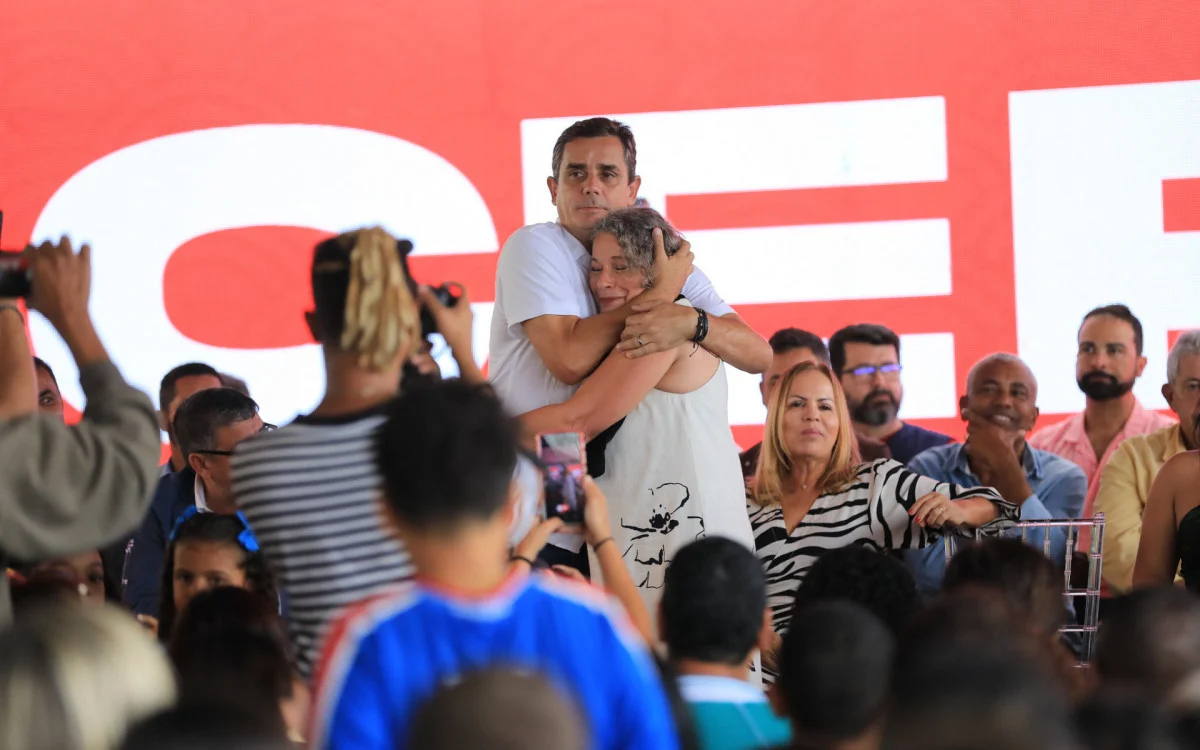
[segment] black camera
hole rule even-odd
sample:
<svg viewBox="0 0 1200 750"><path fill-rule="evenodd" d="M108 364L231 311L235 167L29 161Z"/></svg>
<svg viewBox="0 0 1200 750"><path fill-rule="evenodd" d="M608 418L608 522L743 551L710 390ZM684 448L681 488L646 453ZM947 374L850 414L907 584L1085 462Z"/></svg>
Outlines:
<svg viewBox="0 0 1200 750"><path fill-rule="evenodd" d="M32 274L22 253L10 252L0 252L0 298L24 298L29 296L31 291Z"/></svg>
<svg viewBox="0 0 1200 750"><path fill-rule="evenodd" d="M32 273L28 267L26 259L22 252L0 251L0 298L24 298L29 296L31 291ZM0 212L0 232L2 232L3 222L3 212Z"/></svg>
<svg viewBox="0 0 1200 750"><path fill-rule="evenodd" d="M440 285L431 287L433 295L443 306L454 307L462 297L462 286L454 282L447 282ZM397 247L406 279L412 294L416 299L418 285L411 272L408 258L413 249L413 242L400 238L397 242ZM421 338L427 338L434 333L438 333L436 322L431 311L422 306L420 312Z"/></svg>

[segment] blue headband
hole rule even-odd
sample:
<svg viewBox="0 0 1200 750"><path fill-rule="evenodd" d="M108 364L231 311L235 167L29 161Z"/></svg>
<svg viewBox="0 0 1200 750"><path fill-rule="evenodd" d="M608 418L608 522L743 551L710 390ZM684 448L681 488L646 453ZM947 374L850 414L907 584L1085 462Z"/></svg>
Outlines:
<svg viewBox="0 0 1200 750"><path fill-rule="evenodd" d="M235 515L244 527L235 540L248 552L253 553L259 552L260 548L258 541L253 533L247 520L242 512L238 511ZM169 542L174 542L179 529L184 522L200 513L199 508L193 505L187 508L177 519L169 536Z"/></svg>

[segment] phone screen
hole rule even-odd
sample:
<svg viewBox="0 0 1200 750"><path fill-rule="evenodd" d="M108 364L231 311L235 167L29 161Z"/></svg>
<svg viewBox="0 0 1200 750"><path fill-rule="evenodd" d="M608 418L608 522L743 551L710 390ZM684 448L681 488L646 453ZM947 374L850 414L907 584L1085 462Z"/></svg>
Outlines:
<svg viewBox="0 0 1200 750"><path fill-rule="evenodd" d="M583 435L579 433L553 433L538 435L538 455L543 463L544 501L547 518L561 518L566 525L583 526L584 497L582 483L586 470Z"/></svg>

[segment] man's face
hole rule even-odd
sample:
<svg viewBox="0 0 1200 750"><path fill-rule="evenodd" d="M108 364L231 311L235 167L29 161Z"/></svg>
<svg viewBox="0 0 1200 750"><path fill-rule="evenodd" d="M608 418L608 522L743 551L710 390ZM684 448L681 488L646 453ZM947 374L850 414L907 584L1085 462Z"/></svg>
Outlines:
<svg viewBox="0 0 1200 750"><path fill-rule="evenodd" d="M774 354L770 365L767 370L763 373L760 385L760 389L764 406L768 406L770 394L782 376L801 363L809 362L816 364L822 362L808 347L799 347L782 353Z"/></svg>
<svg viewBox="0 0 1200 750"><path fill-rule="evenodd" d="M222 383L218 377L209 375L196 375L179 378L175 384L175 397L167 404L162 406L165 422L163 426L168 433L173 445L175 442L173 427L174 417L181 403L195 393L204 390L222 387Z"/></svg>
<svg viewBox="0 0 1200 750"><path fill-rule="evenodd" d="M61 420L64 416L64 408L62 398L57 384L49 373L40 367L35 367L38 409L43 413L57 417Z"/></svg>
<svg viewBox="0 0 1200 750"><path fill-rule="evenodd" d="M260 417L256 415L250 419L237 422L218 428L214 431L214 446L210 451L193 453L189 458L191 465L204 481L206 487L228 496L232 493L232 482L230 466L230 455L239 443L263 431L264 424Z"/></svg>
<svg viewBox="0 0 1200 750"><path fill-rule="evenodd" d="M979 366L968 386L969 390L960 401L960 408L972 412L979 417L1009 432L1023 435L1032 429L1039 414L1036 404L1037 386L1031 371L1023 363L1001 360L992 360Z"/></svg>
<svg viewBox="0 0 1200 750"><path fill-rule="evenodd" d="M1162 394L1179 419L1185 434L1190 440L1195 429L1200 412L1200 355L1186 355L1180 358L1179 369L1174 381L1163 386Z"/></svg>
<svg viewBox="0 0 1200 750"><path fill-rule="evenodd" d="M1129 392L1145 367L1146 359L1137 353L1133 328L1128 322L1109 315L1095 315L1084 322L1079 333L1076 373L1078 386L1082 392L1094 401L1105 401L1119 398Z"/></svg>
<svg viewBox="0 0 1200 750"><path fill-rule="evenodd" d="M875 427L886 425L895 419L901 403L903 394L900 378L898 352L894 346L852 342L845 344L845 368L840 378L853 422Z"/></svg>
<svg viewBox="0 0 1200 750"><path fill-rule="evenodd" d="M629 179L622 143L615 135L606 137L577 139L566 143L558 175L547 180L553 202L557 206L560 223L576 237L587 236L593 227L608 211L629 207L635 202L641 178Z"/></svg>

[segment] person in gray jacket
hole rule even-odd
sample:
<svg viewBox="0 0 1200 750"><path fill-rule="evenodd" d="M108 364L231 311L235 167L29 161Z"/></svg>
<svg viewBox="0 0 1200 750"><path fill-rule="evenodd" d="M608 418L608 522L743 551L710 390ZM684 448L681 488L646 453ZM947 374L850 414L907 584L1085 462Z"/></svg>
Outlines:
<svg viewBox="0 0 1200 750"><path fill-rule="evenodd" d="M0 297L0 558L30 561L100 547L136 527L147 509L157 477L161 446L156 413L148 396L127 384L111 361L94 328L88 310L91 271L90 250L85 244L77 255L66 237L56 245L48 242L26 252L33 280L28 306L40 312L60 334L76 362L87 403L81 422L71 426L38 411L35 371L23 314L15 299ZM12 616L7 577L0 575L0 628L8 624ZM6 560L0 559L0 570L7 567Z"/></svg>

